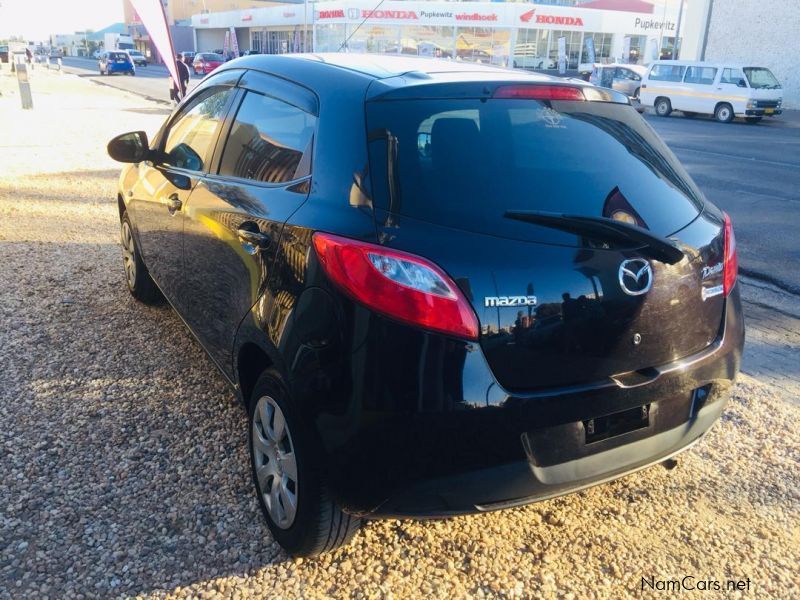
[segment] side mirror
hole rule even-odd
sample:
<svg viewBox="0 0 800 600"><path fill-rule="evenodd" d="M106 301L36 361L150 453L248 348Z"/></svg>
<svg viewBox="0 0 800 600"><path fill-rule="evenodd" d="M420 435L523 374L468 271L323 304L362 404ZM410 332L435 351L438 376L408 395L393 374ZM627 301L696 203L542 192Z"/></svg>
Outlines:
<svg viewBox="0 0 800 600"><path fill-rule="evenodd" d="M137 131L119 135L111 140L107 146L107 151L110 157L117 161L125 163L137 163L146 160L150 153L148 141L146 133L142 131Z"/></svg>
<svg viewBox="0 0 800 600"><path fill-rule="evenodd" d="M740 79L737 84L738 87L747 87L747 85L744 79Z"/></svg>

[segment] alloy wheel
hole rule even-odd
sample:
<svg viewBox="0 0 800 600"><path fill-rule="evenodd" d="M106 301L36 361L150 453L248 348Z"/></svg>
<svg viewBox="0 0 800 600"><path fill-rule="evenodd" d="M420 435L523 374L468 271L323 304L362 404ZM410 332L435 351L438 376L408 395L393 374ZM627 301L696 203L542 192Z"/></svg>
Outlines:
<svg viewBox="0 0 800 600"><path fill-rule="evenodd" d="M275 400L268 396L262 396L257 402L252 423L252 447L258 488L271 519L280 529L288 529L294 523L297 509L298 487L297 462L290 432L284 414Z"/></svg>
<svg viewBox="0 0 800 600"><path fill-rule="evenodd" d="M136 276L135 246L131 229L127 221L122 223L121 239L123 250L123 259L127 282L131 290L135 288Z"/></svg>

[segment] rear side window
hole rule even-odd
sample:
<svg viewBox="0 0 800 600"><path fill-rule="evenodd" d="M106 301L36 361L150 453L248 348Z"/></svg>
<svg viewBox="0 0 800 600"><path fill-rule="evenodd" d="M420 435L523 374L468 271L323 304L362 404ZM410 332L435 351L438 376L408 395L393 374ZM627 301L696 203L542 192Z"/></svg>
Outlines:
<svg viewBox="0 0 800 600"><path fill-rule="evenodd" d="M219 174L269 183L285 183L310 174L311 158L311 148L316 122L316 117L288 103L252 91L248 91L238 111L225 146L219 169Z"/></svg>
<svg viewBox="0 0 800 600"><path fill-rule="evenodd" d="M692 83L696 84L709 85L713 84L718 69L710 67L691 66L687 68L684 81L687 83Z"/></svg>
<svg viewBox="0 0 800 600"><path fill-rule="evenodd" d="M649 79L655 81L663 81L678 82L682 81L686 68L685 66L684 66L658 64L653 66L650 72Z"/></svg>
<svg viewBox="0 0 800 600"><path fill-rule="evenodd" d="M211 88L201 93L187 106L179 117L171 125L167 132L164 150L167 156L166 161L170 166L201 172L205 170L230 98L234 88Z"/></svg>
<svg viewBox="0 0 800 600"><path fill-rule="evenodd" d="M505 217L506 211L541 211L590 216L609 216L622 205L644 226L663 235L676 232L696 217L703 198L672 153L644 120L630 106L610 103L500 99L433 99L374 102L367 105L368 142L374 206L400 214L410 217L492 235L568 243L574 238L554 230L547 232Z"/></svg>

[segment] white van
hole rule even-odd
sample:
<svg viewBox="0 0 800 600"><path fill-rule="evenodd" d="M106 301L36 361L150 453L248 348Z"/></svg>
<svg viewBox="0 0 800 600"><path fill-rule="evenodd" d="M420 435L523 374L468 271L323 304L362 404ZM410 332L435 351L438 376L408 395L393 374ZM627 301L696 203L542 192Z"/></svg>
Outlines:
<svg viewBox="0 0 800 600"><path fill-rule="evenodd" d="M641 106L653 106L657 115L666 117L674 110L679 110L687 117L703 114L713 115L718 121L728 123L738 116L744 117L747 122L758 122L765 116L781 115L782 89L780 84L768 68L728 63L662 60L652 63L642 82L640 92Z"/></svg>

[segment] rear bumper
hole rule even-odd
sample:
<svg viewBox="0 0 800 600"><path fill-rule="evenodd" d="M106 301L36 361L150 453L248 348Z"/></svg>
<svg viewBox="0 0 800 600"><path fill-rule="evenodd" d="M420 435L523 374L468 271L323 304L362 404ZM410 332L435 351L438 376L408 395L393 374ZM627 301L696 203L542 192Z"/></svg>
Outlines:
<svg viewBox="0 0 800 600"><path fill-rule="evenodd" d="M737 286L726 302L725 318L716 341L700 353L654 369L646 382L637 381L625 386L611 380L569 389L550 390L528 395L508 394L494 382L485 393L485 401L460 407L443 406L441 411L363 414L347 433L349 443L329 450L329 482L337 499L346 511L370 517L440 517L494 510L542 500L601 483L659 462L685 449L700 438L722 413L739 366L744 339L744 328ZM647 425L587 444L587 421L638 409L648 410ZM471 379L476 376L475 357L466 358ZM464 380L465 397L472 383Z"/></svg>
<svg viewBox="0 0 800 600"><path fill-rule="evenodd" d="M574 492L621 477L663 461L689 448L709 429L722 413L728 397L721 395L711 405L706 405L681 426L605 451L557 464L540 467L528 460L425 482L393 497L375 511L371 516L432 518L491 511L519 506Z"/></svg>

